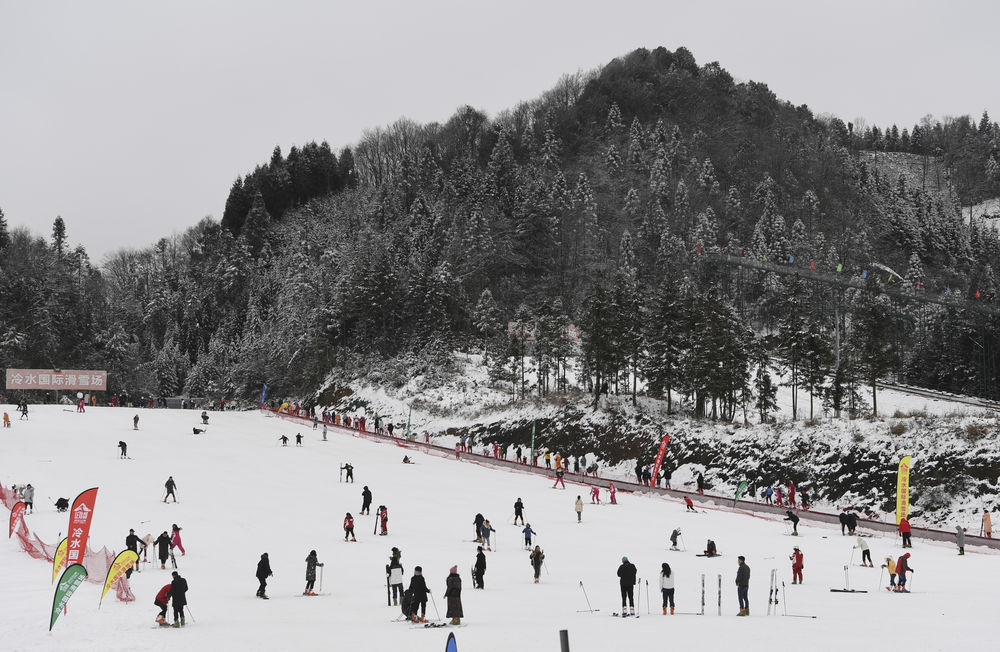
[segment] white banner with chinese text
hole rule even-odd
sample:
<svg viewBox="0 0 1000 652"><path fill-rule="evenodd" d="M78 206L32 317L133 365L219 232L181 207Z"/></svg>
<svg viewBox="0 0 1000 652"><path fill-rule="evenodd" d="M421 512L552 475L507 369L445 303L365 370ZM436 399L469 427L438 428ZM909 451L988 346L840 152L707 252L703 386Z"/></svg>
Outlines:
<svg viewBox="0 0 1000 652"><path fill-rule="evenodd" d="M6 369L6 390L22 389L65 390L105 390L107 385L107 372L103 370L63 370L25 369Z"/></svg>

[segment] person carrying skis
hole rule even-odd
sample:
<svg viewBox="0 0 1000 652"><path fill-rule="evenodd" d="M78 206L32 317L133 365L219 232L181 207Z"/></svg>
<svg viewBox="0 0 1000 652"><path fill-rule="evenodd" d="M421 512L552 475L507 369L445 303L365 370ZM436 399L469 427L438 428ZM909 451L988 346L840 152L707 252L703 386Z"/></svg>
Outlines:
<svg viewBox="0 0 1000 652"><path fill-rule="evenodd" d="M911 527L907 519L905 517L900 519L898 526L898 530L902 536L902 548L912 548L911 535Z"/></svg>
<svg viewBox="0 0 1000 652"><path fill-rule="evenodd" d="M269 599L266 594L267 578L273 575L269 562L268 553L264 552L261 556L256 569L256 577L259 582L259 587L256 594L258 598Z"/></svg>
<svg viewBox="0 0 1000 652"><path fill-rule="evenodd" d="M707 557L711 557L718 556L717 547L714 541L708 538L705 550L703 554Z"/></svg>
<svg viewBox="0 0 1000 652"><path fill-rule="evenodd" d="M120 440L118 443L118 447L120 448L120 459L127 459L127 446L126 442Z"/></svg>
<svg viewBox="0 0 1000 652"><path fill-rule="evenodd" d="M185 622L184 609L186 605L186 593L188 589L188 585L186 581L177 571L172 571L172 579L170 592L173 610L173 628L181 627L185 626Z"/></svg>
<svg viewBox="0 0 1000 652"><path fill-rule="evenodd" d="M166 615L171 594L172 583L168 583L161 588L154 599L154 605L161 609L155 620L156 623L162 626L167 626Z"/></svg>
<svg viewBox="0 0 1000 652"><path fill-rule="evenodd" d="M475 538L475 542L480 543L482 542L481 529L483 523L485 519L481 513L477 513L474 518Z"/></svg>
<svg viewBox="0 0 1000 652"><path fill-rule="evenodd" d="M361 494L363 500L361 509L359 513L362 514L370 514L370 507L372 500L372 493L369 489L367 485L365 485Z"/></svg>
<svg viewBox="0 0 1000 652"><path fill-rule="evenodd" d="M789 558L792 562L793 584L799 584L803 583L802 569L804 568L803 555L797 546L793 549L793 553Z"/></svg>
<svg viewBox="0 0 1000 652"><path fill-rule="evenodd" d="M490 524L489 519L484 519L484 520L480 527L480 541L485 543L488 551L492 551L491 544L491 533L496 531Z"/></svg>
<svg viewBox="0 0 1000 652"><path fill-rule="evenodd" d="M890 555L885 558L885 563L880 566L888 571L890 582L890 586L886 587L887 590L892 591L896 590L896 564Z"/></svg>
<svg viewBox="0 0 1000 652"><path fill-rule="evenodd" d="M532 541L532 535L538 534L532 530L530 523L522 530L524 536L525 548L530 548Z"/></svg>
<svg viewBox="0 0 1000 652"><path fill-rule="evenodd" d="M738 556L738 567L737 576L735 581L738 589L738 597L740 609L738 616L750 616L749 605L748 592L750 576L750 568L745 562L745 556Z"/></svg>
<svg viewBox="0 0 1000 652"><path fill-rule="evenodd" d="M301 434L302 433L297 433L295 437L297 447L301 447L303 438Z"/></svg>
<svg viewBox="0 0 1000 652"><path fill-rule="evenodd" d="M965 538L965 529L960 526L956 526L956 541L959 551L957 555L964 556Z"/></svg>
<svg viewBox="0 0 1000 652"><path fill-rule="evenodd" d="M348 482L354 483L353 472L353 465L349 463L345 463L340 469L346 471L346 475L344 481L344 482Z"/></svg>
<svg viewBox="0 0 1000 652"><path fill-rule="evenodd" d="M412 622L426 622L426 608L428 591L425 580L422 574L422 567L417 565L414 569L414 574L411 578L407 592L411 595L410 600L409 609ZM416 616L419 608L420 616Z"/></svg>
<svg viewBox="0 0 1000 652"><path fill-rule="evenodd" d="M388 519L386 506L380 505L378 513L380 528L379 536L385 536L388 534L387 529L387 525Z"/></svg>
<svg viewBox="0 0 1000 652"><path fill-rule="evenodd" d="M303 595L310 596L314 596L318 595L313 590L316 578L316 570L317 566L322 567L323 563L318 562L317 552L315 550L311 550L305 560L307 566L306 571L306 586Z"/></svg>
<svg viewBox="0 0 1000 652"><path fill-rule="evenodd" d="M22 497L27 513L33 513L33 502L35 491L35 489L29 482L22 491Z"/></svg>
<svg viewBox="0 0 1000 652"><path fill-rule="evenodd" d="M792 525L793 529L792 533L793 537L798 535L797 529L797 525L799 521L799 517L790 510L786 510L786 517L782 520L790 521Z"/></svg>
<svg viewBox="0 0 1000 652"><path fill-rule="evenodd" d="M907 571L914 572L912 568L909 565L910 553L906 553L899 557L896 562L897 586L897 592L908 592L906 588L905 589L907 579L906 574Z"/></svg>
<svg viewBox="0 0 1000 652"><path fill-rule="evenodd" d="M556 488L561 485L564 490L566 488L563 477L565 476L563 470L557 467L556 475L556 479L554 484L552 488Z"/></svg>
<svg viewBox="0 0 1000 652"><path fill-rule="evenodd" d="M287 442L288 444L289 438L285 435L283 435L278 438L281 442L283 447L287 447Z"/></svg>
<svg viewBox="0 0 1000 652"><path fill-rule="evenodd" d="M857 545L853 547L862 549L862 554L861 565L866 566L873 567L869 546L863 537L859 535L857 538Z"/></svg>
<svg viewBox="0 0 1000 652"><path fill-rule="evenodd" d="M451 618L450 624L455 625L459 625L464 616L461 599L461 591L462 585L461 578L458 573L457 565L452 567L446 580L446 591L444 596L447 600L447 608L446 617Z"/></svg>
<svg viewBox="0 0 1000 652"><path fill-rule="evenodd" d="M404 570L400 561L400 556L398 548L393 548L393 553L390 558L390 562L385 566L388 582L392 589L392 593L393 605L398 605L398 598L403 596L403 586Z"/></svg>
<svg viewBox="0 0 1000 652"><path fill-rule="evenodd" d="M478 546L476 559L473 571L474 589L484 589L484 576L486 569L486 558L482 546Z"/></svg>
<svg viewBox="0 0 1000 652"><path fill-rule="evenodd" d="M579 524L582 520L582 513L584 504L582 500L581 496L578 495L575 504L575 509L577 517L577 521Z"/></svg>
<svg viewBox="0 0 1000 652"><path fill-rule="evenodd" d="M671 569L668 563L661 563L660 585L662 596L662 603L663 615L667 615L668 606L669 606L670 614L673 615L675 606L674 599L675 584Z"/></svg>
<svg viewBox="0 0 1000 652"><path fill-rule="evenodd" d="M697 512L693 504L693 502L689 496L684 496L684 500L686 505L686 511Z"/></svg>
<svg viewBox="0 0 1000 652"><path fill-rule="evenodd" d="M178 548L181 552L183 557L187 554L182 544L180 533L181 529L177 524L173 524L172 529L171 539L172 547Z"/></svg>
<svg viewBox="0 0 1000 652"><path fill-rule="evenodd" d="M534 583L537 584L540 580L540 574L545 556L540 547L536 545L529 556L529 561L533 568L534 576Z"/></svg>
<svg viewBox="0 0 1000 652"><path fill-rule="evenodd" d="M167 502L167 498L173 497L175 503L177 501L175 493L176 484L172 476L169 476L165 484L166 492L164 497L163 502Z"/></svg>
<svg viewBox="0 0 1000 652"><path fill-rule="evenodd" d="M622 603L622 609L621 613L622 617L629 615L634 615L634 588L636 581L637 568L629 561L627 556L623 556L621 560L622 562L618 569L617 574L619 578ZM628 614L626 614L626 601L628 604Z"/></svg>
<svg viewBox="0 0 1000 652"><path fill-rule="evenodd" d="M169 535L166 531L163 531L161 535L154 541L154 545L157 546L158 552L158 556L161 562L161 569L165 569L165 564L169 556L172 546Z"/></svg>
<svg viewBox="0 0 1000 652"><path fill-rule="evenodd" d="M354 530L354 519L350 513L346 513L345 520L344 518L343 526L345 533L345 543L349 537L352 541L356 541Z"/></svg>
<svg viewBox="0 0 1000 652"><path fill-rule="evenodd" d="M514 524L517 524L518 519L520 519L522 525L524 525L524 521L523 512L524 506L520 497L519 496L514 504Z"/></svg>
<svg viewBox="0 0 1000 652"><path fill-rule="evenodd" d="M600 504L600 490L598 486L593 486L590 493L591 503L594 504Z"/></svg>
<svg viewBox="0 0 1000 652"><path fill-rule="evenodd" d="M679 550L678 545L678 539L681 534L681 528L677 526L672 532L670 536L671 545L670 549L675 551Z"/></svg>

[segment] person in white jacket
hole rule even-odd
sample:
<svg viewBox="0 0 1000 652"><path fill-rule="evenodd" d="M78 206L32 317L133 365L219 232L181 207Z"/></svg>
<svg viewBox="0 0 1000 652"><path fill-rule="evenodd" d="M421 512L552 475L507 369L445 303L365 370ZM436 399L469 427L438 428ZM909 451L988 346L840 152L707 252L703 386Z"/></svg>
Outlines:
<svg viewBox="0 0 1000 652"><path fill-rule="evenodd" d="M25 487L22 492L22 498L26 508L29 514L33 512L33 505L35 490L33 486L29 483Z"/></svg>
<svg viewBox="0 0 1000 652"><path fill-rule="evenodd" d="M662 594L663 615L667 615L669 606L669 614L674 615L674 590L675 584L671 569L668 563L661 564L660 585Z"/></svg>
<svg viewBox="0 0 1000 652"><path fill-rule="evenodd" d="M578 522L579 524L582 520L583 502L581 496L578 495L575 504L575 509L577 516Z"/></svg>
<svg viewBox="0 0 1000 652"><path fill-rule="evenodd" d="M873 567L869 546L863 537L859 535L857 538L857 545L853 547L862 549L862 554L861 565L866 566Z"/></svg>

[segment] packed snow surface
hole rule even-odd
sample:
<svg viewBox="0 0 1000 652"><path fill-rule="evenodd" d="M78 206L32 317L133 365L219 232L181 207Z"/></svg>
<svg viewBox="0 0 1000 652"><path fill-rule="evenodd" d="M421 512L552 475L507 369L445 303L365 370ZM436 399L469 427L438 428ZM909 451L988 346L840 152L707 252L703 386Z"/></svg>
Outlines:
<svg viewBox="0 0 1000 652"><path fill-rule="evenodd" d="M192 619L184 629L155 628L153 598L171 574L152 563L130 579L137 603L118 603L111 592L98 611L99 585L83 584L50 634L47 629L53 593L50 564L30 559L12 538L0 550L4 650L442 650L450 628L426 629L394 621L400 609L386 606L385 566L392 546L400 547L408 584L414 565L421 565L443 619L447 570L457 564L463 580L464 627L454 629L460 652L559 650L559 629L568 629L571 650L607 652L659 643L703 650L730 649L773 651L795 641L812 649L880 649L903 641L922 650L972 649L991 639L1000 555L971 546L961 558L953 545L915 540L910 594L888 594L878 565L903 553L895 538L869 538L876 568L860 568L856 540L831 527L800 523L800 538L787 536L785 523L720 508L685 514L683 502L618 493L618 505L591 506L584 487L553 490L547 479L429 455L350 436L332 428L327 443L316 430L253 412L212 413L207 433L195 435L196 411L140 410L140 431L132 431L133 409L93 408L82 415L54 406L34 408L27 423L17 420L0 434L0 478L6 485L32 483L37 489L35 514L26 517L29 528L51 544L66 532L67 514L58 514L46 497L73 497L91 486L100 487L91 534L92 546L122 549L129 529L156 535L178 523L188 555L176 557L187 583ZM472 520L481 511L499 532L489 556L485 591L473 590L470 573L475 556ZM638 566L641 619L612 619L620 606L616 570L624 554ZM512 504L518 496L545 552L547 569L535 586L519 527L512 526ZM675 571L677 612L694 613L701 609L701 574L706 574L706 616L661 616L657 572L664 561ZM735 586L737 555L745 555L751 569L750 618L739 618ZM325 564L321 596L303 598L305 558L312 548ZM777 611L817 618L766 616L771 568L786 585ZM273 572L266 601L256 598L255 564L268 551ZM797 544L805 555L805 584L792 586L789 555ZM389 536L373 536L375 506L388 506ZM345 543L341 523L348 510L355 516L358 543ZM170 474L177 481L179 503L162 503L163 484ZM668 552L667 535L680 525L687 552ZM358 515L364 484L374 492L373 516ZM338 482L338 467L346 461L355 465L355 484ZM722 558L696 557L708 537L716 540ZM845 586L844 566L850 563L850 586L869 593L830 593ZM573 504L578 493L586 499L582 524L577 524ZM722 617L717 616L717 575L722 574ZM126 440L131 459L119 459L118 440ZM598 613L589 613L580 582ZM296 431L305 435L303 447L293 445ZM282 433L292 438L287 448L277 441ZM647 616L646 581L653 608ZM401 464L404 453L417 463Z"/></svg>

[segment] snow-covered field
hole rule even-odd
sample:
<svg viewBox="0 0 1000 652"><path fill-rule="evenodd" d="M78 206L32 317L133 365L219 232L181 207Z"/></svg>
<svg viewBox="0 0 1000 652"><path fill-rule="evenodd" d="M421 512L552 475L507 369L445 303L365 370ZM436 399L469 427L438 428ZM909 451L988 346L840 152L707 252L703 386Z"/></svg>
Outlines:
<svg viewBox="0 0 1000 652"><path fill-rule="evenodd" d="M619 494L619 506L585 506L582 524L577 525L572 502L583 489L553 490L546 479L413 453L416 465L401 465L404 449L334 433L323 443L319 433L255 413L214 413L207 434L191 435L195 411L140 410L140 432L131 430L132 409L95 408L79 415L54 406L34 408L30 422L15 422L0 433L0 478L7 486L29 482L37 487L37 513L27 517L29 527L51 544L66 530L67 514L57 514L45 496L72 498L91 485L100 487L91 535L92 544L121 550L129 528L155 534L181 524L188 554L177 561L190 586L189 602L195 621L182 630L154 628L153 597L170 575L152 564L130 581L138 603L122 604L112 598L98 611L99 585L83 584L51 634L47 629L53 591L50 565L28 558L12 539L0 547L3 650L317 650L322 649L441 650L448 632L391 622L400 611L386 606L384 568L391 545L402 549L407 582L414 565L421 565L443 618L447 569L457 563L463 578L464 627L455 630L459 650L558 650L558 629L568 629L572 650L605 651L660 644L701 649L776 650L795 644L821 650L895 647L901 639L916 650L950 650L989 647L1000 555L972 547L960 558L952 545L915 541L913 593L897 596L880 588L878 563L902 552L893 538L870 538L876 569L850 568L850 584L868 594L830 594L830 587L842 587L854 540L831 528L802 524L800 538L788 537L782 522L716 510L690 515L675 501ZM469 570L475 558L472 523L476 511L488 516L498 531L497 549L489 553L485 592L472 590ZM642 577L640 620L610 619L619 606L616 571L622 555L629 555ZM512 503L519 495L545 552L548 571L535 586L518 529L511 525ZM658 616L657 573L661 562L670 563L676 575L678 612L699 611L701 574L707 574L707 616ZM341 523L347 510L357 516L364 484L389 511L389 537L372 536L374 517L357 517L358 543L344 543ZM751 567L751 618L738 618L734 577L740 553ZM787 613L818 618L766 617L770 568L787 584ZM305 557L314 548L326 566L321 597L303 598ZM255 567L261 553L268 551L273 569L268 602L255 598ZM788 557L795 544L805 553L805 585L792 587ZM668 552L667 533L680 524L689 551ZM179 504L159 502L168 474L177 480ZM710 536L725 556L711 560L693 556ZM347 460L355 465L356 484L338 483L338 466ZM281 448L277 437L303 432L305 446ZM716 574L722 573L722 617L716 616ZM128 441L131 460L119 460L117 441ZM597 613L587 613L581 580ZM647 617L646 579L654 613Z"/></svg>

